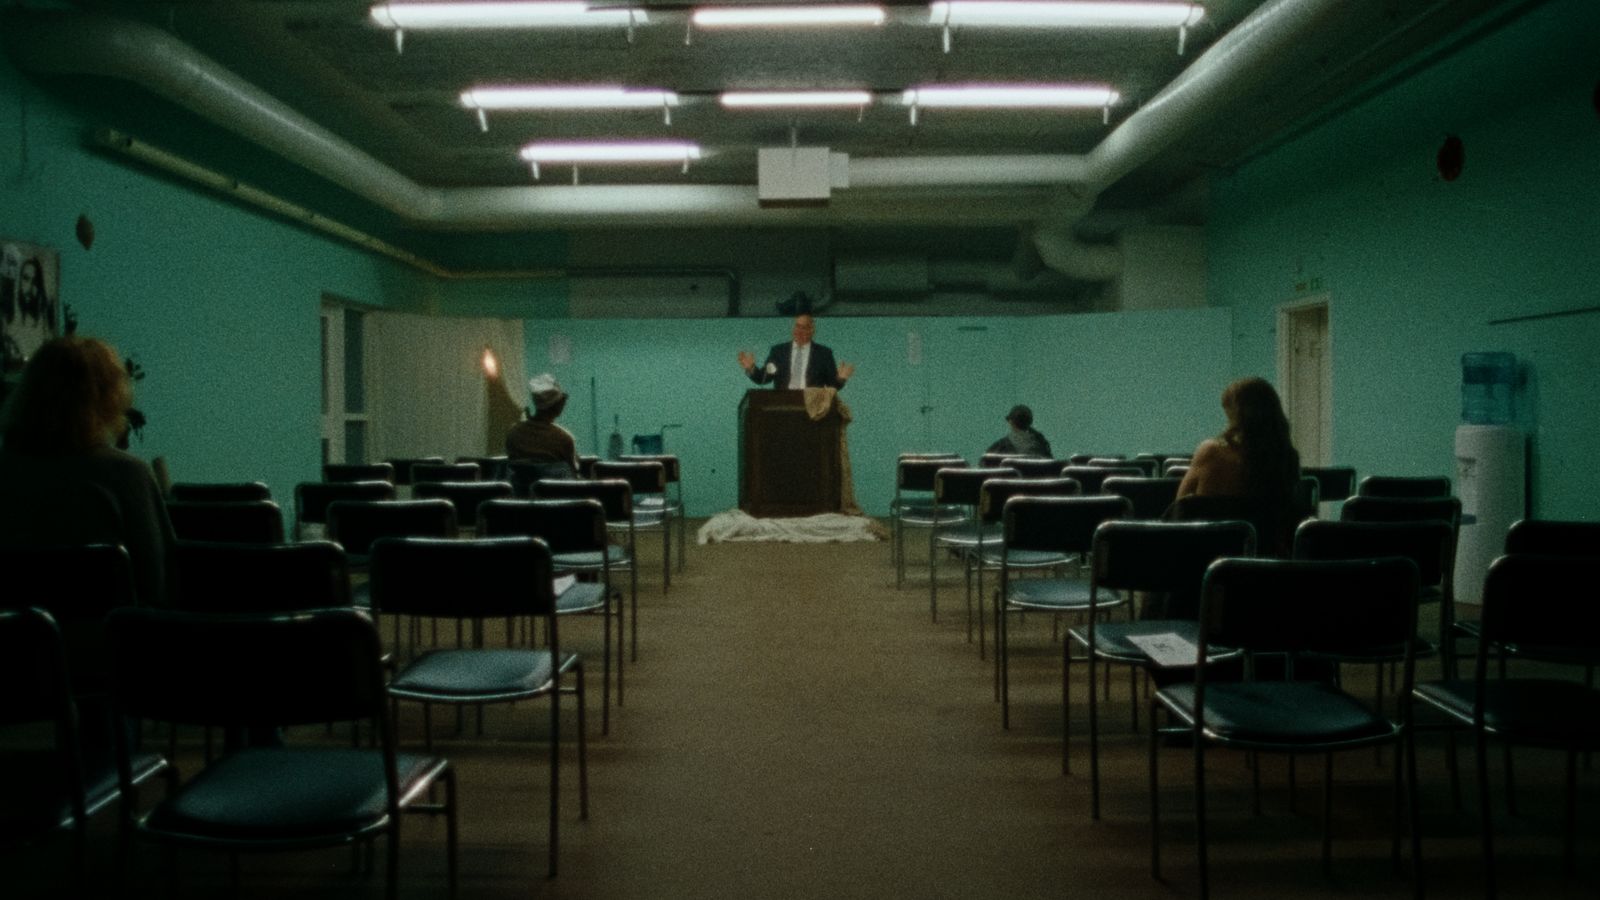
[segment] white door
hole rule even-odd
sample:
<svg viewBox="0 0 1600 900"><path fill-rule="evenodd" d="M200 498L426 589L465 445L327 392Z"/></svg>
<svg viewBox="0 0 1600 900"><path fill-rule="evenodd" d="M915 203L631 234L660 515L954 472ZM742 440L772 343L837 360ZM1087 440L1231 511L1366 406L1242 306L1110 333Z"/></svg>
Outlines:
<svg viewBox="0 0 1600 900"><path fill-rule="evenodd" d="M367 399L366 380L367 347L364 311L337 304L323 304L320 315L322 374L321 409L322 459L324 463L365 463L369 457L370 416Z"/></svg>
<svg viewBox="0 0 1600 900"><path fill-rule="evenodd" d="M1300 454L1302 465L1322 466L1331 464L1331 356L1329 344L1329 303L1324 297L1280 306L1278 317L1278 340L1279 382L1294 443Z"/></svg>

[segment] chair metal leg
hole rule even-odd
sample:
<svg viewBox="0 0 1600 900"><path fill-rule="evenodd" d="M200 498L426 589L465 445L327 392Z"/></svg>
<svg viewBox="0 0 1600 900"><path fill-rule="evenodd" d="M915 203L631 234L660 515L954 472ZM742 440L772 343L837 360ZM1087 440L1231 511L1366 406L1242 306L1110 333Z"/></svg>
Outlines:
<svg viewBox="0 0 1600 900"><path fill-rule="evenodd" d="M1417 771L1414 723L1408 722L1405 737L1405 752L1407 759L1407 798L1409 806L1409 826L1411 839L1413 890L1414 900L1422 900L1425 893L1425 876L1421 844L1419 783Z"/></svg>
<svg viewBox="0 0 1600 900"><path fill-rule="evenodd" d="M1567 754L1567 781L1565 819L1564 869L1566 877L1571 878L1575 872L1575 840L1578 752L1570 749Z"/></svg>
<svg viewBox="0 0 1600 900"><path fill-rule="evenodd" d="M606 737L609 733L610 688L611 680L611 598L608 591L601 611L603 632L602 687L602 735ZM620 694L620 676L619 678L619 696Z"/></svg>
<svg viewBox="0 0 1600 900"><path fill-rule="evenodd" d="M1206 900L1209 896L1209 887L1205 776L1204 741L1199 727L1195 727L1192 737L1194 743L1195 795L1200 895L1201 900ZM1200 709L1195 709L1195 715L1198 721L1202 715Z"/></svg>
<svg viewBox="0 0 1600 900"><path fill-rule="evenodd" d="M1098 740L1098 702L1096 688L1095 660L1092 650L1086 653L1088 676L1088 705L1090 752L1091 798L1091 818L1096 820L1100 819L1100 794ZM1064 668L1070 667L1071 657L1070 648L1071 642L1070 638L1063 642ZM1067 715L1063 716L1064 743L1066 739L1067 723ZM1137 697L1129 697L1136 706ZM1065 693L1064 694L1064 713L1066 712Z"/></svg>
<svg viewBox="0 0 1600 900"><path fill-rule="evenodd" d="M1151 724L1148 748L1148 770L1150 803L1151 841L1151 872L1154 879L1161 882L1160 865L1160 824L1158 766L1158 754L1160 735L1160 729L1156 727L1156 707L1153 699L1150 715Z"/></svg>
<svg viewBox="0 0 1600 900"><path fill-rule="evenodd" d="M1331 853L1332 849L1331 812L1333 804L1333 756L1332 752L1326 752L1324 758L1323 836L1323 845L1322 850L1324 874L1331 874Z"/></svg>
<svg viewBox="0 0 1600 900"><path fill-rule="evenodd" d="M575 667L579 766L580 810L580 818L586 820L589 814L588 799L587 751L586 726L586 698L584 668L580 660Z"/></svg>
<svg viewBox="0 0 1600 900"><path fill-rule="evenodd" d="M449 895L454 898L457 894L458 884L458 829L455 774L453 769L446 767L441 777L445 784L446 793L444 811L446 819L447 857L447 871Z"/></svg>
<svg viewBox="0 0 1600 900"><path fill-rule="evenodd" d="M637 558L635 554L636 547L630 546L629 550L630 596L631 607L630 611L631 627L630 638L631 644L630 657L632 661L637 661L637 640L638 610L637 606L638 592L638 573Z"/></svg>
<svg viewBox="0 0 1600 900"><path fill-rule="evenodd" d="M929 530L929 547L928 564L930 607L931 621L937 625L937 566L936 537L937 531L936 527Z"/></svg>
<svg viewBox="0 0 1600 900"><path fill-rule="evenodd" d="M556 877L558 868L559 820L559 770L560 748L560 702L561 692L559 687L551 691L550 722L550 764L548 878ZM559 679L560 660L552 660Z"/></svg>
<svg viewBox="0 0 1600 900"><path fill-rule="evenodd" d="M1488 755L1487 736L1481 728L1475 728L1475 737L1482 836L1482 850L1484 858L1485 897L1491 900L1496 896L1495 870L1493 852L1492 821L1492 811L1489 790Z"/></svg>
<svg viewBox="0 0 1600 900"><path fill-rule="evenodd" d="M996 628L1000 637L997 661L1000 678L1000 691L1002 707L1002 720L1003 728L1009 729L1009 630L1005 615L1001 612Z"/></svg>

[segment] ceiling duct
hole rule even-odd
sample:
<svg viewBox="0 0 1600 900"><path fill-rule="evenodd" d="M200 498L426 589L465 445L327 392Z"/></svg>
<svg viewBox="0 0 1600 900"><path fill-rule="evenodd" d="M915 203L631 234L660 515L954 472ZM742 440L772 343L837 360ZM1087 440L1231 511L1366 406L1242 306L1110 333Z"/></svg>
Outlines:
<svg viewBox="0 0 1600 900"><path fill-rule="evenodd" d="M1298 65L1324 45L1335 21L1384 14L1379 0L1269 0L1199 56L1180 76L1126 119L1087 155L852 159L847 163L849 190L835 194L828 209L760 209L757 186L686 185L476 188L442 189L420 185L158 28L100 14L14 10L5 13L4 44L20 69L36 74L91 75L130 80L419 225L444 229L508 229L630 223L670 223L679 225L814 224L892 220L923 200L925 221L1000 222L1034 221L1034 215L1002 197L968 197L951 203L947 191L963 188L1071 187L1075 200L1038 219L1033 241L1041 259L1052 268L1077 277L1103 279L1118 269L1114 246L1081 244L1072 232L1099 192L1155 157L1241 95L1254 94L1284 67Z"/></svg>

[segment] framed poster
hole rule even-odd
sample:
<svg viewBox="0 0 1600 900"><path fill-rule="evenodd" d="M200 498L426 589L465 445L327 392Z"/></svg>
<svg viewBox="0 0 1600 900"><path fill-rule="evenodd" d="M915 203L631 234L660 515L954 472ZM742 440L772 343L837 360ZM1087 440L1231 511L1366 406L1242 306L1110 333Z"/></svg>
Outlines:
<svg viewBox="0 0 1600 900"><path fill-rule="evenodd" d="M0 239L0 369L8 376L20 371L31 356L44 342L60 333L62 314L59 293L59 255L57 251L29 243Z"/></svg>

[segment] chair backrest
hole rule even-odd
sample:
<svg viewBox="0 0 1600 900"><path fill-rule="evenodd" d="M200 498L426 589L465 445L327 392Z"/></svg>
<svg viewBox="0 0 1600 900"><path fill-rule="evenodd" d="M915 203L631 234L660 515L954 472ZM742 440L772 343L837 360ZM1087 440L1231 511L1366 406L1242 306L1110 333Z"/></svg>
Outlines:
<svg viewBox="0 0 1600 900"><path fill-rule="evenodd" d="M1477 674L1481 680L1488 668L1487 661L1501 646L1512 645L1521 653L1565 659L1600 660L1600 604L1592 600L1596 563L1592 557L1513 554L1500 557L1491 564L1484 585L1480 620L1481 634Z"/></svg>
<svg viewBox="0 0 1600 900"><path fill-rule="evenodd" d="M534 495L536 499L589 498L599 501L605 510L607 521L613 523L631 522L632 516L632 491L628 481L621 479L541 479L534 484Z"/></svg>
<svg viewBox="0 0 1600 900"><path fill-rule="evenodd" d="M1441 520L1378 522L1308 520L1301 523L1296 532L1294 554L1295 559L1322 560L1342 560L1398 556L1410 559L1417 565L1420 587L1437 587L1444 591L1446 600L1451 599L1456 544L1455 530L1449 521Z"/></svg>
<svg viewBox="0 0 1600 900"><path fill-rule="evenodd" d="M1320 495L1320 483L1315 477L1303 475L1297 481L1295 486L1294 505L1296 514L1301 518L1313 517L1317 515L1319 509Z"/></svg>
<svg viewBox="0 0 1600 900"><path fill-rule="evenodd" d="M897 462L897 492L932 492L934 488L934 476L941 468L966 468L968 463L958 457L901 457Z"/></svg>
<svg viewBox="0 0 1600 900"><path fill-rule="evenodd" d="M1152 458L1144 457L1137 457L1130 459L1095 458L1090 460L1089 465L1099 467L1121 469L1136 468L1140 471L1138 477L1157 477L1160 467L1160 461Z"/></svg>
<svg viewBox="0 0 1600 900"><path fill-rule="evenodd" d="M1090 453L1079 453L1068 456L1068 464L1076 466L1085 466L1090 465L1093 460L1106 460L1119 461L1123 459L1123 456L1116 454Z"/></svg>
<svg viewBox="0 0 1600 900"><path fill-rule="evenodd" d="M348 563L342 547L330 541L266 544L240 544L180 541L174 549L175 584L173 592L175 607L185 611L224 614L255 613L285 613L313 609L351 607Z"/></svg>
<svg viewBox="0 0 1600 900"><path fill-rule="evenodd" d="M446 460L441 456L426 456L414 458L390 458L385 461L394 468L395 481L396 485L409 485L414 482L413 467L419 464L443 464Z"/></svg>
<svg viewBox="0 0 1600 900"><path fill-rule="evenodd" d="M997 464L1002 467L1012 468L1018 471L1023 478L1055 478L1060 477L1061 470L1068 464L1063 460L1039 457L1022 457L1006 456Z"/></svg>
<svg viewBox="0 0 1600 900"><path fill-rule="evenodd" d="M980 455L978 468L990 468L1003 467L1005 459L1041 459L1045 457L1028 457L1020 456L1014 453L986 452Z"/></svg>
<svg viewBox="0 0 1600 900"><path fill-rule="evenodd" d="M934 496L937 503L946 505L965 506L976 508L980 501L982 484L990 478L1006 477L1015 478L1020 474L1015 469L999 467L966 468L964 464L960 466L944 466L936 470L934 480Z"/></svg>
<svg viewBox="0 0 1600 900"><path fill-rule="evenodd" d="M578 465L577 473L578 477L587 479L593 477L593 467L601 458L596 455L588 455L580 454L577 461Z"/></svg>
<svg viewBox="0 0 1600 900"><path fill-rule="evenodd" d="M1308 466L1301 469L1302 476L1308 476L1316 479L1318 483L1319 497L1322 502L1342 501L1353 495L1356 488L1356 470L1352 467L1320 467Z"/></svg>
<svg viewBox="0 0 1600 900"><path fill-rule="evenodd" d="M411 483L415 485L430 482L469 482L479 480L481 476L481 469L477 463L469 461L452 463L415 463L410 468Z"/></svg>
<svg viewBox="0 0 1600 900"><path fill-rule="evenodd" d="M382 537L417 536L446 538L455 537L458 529L454 506L443 498L401 501L337 501L328 507L328 537L342 546L348 555L363 556L369 553L372 542Z"/></svg>
<svg viewBox="0 0 1600 900"><path fill-rule="evenodd" d="M395 471L393 466L386 462L360 464L352 463L339 464L335 463L324 463L322 467L323 482L332 483L382 481L393 484L395 480Z"/></svg>
<svg viewBox="0 0 1600 900"><path fill-rule="evenodd" d="M496 500L485 503L480 509L480 537L526 536L542 539L553 553L588 552L603 550L607 542L605 509L599 500L587 496L561 499L514 500Z"/></svg>
<svg viewBox="0 0 1600 900"><path fill-rule="evenodd" d="M1101 494L1104 480L1110 477L1140 477L1143 473L1139 467L1120 467L1083 465L1075 464L1061 468L1060 475L1080 481L1084 494Z"/></svg>
<svg viewBox="0 0 1600 900"><path fill-rule="evenodd" d="M1181 480L1188 474L1190 467L1188 461L1180 462L1169 461L1163 464L1162 473L1163 477L1174 478Z"/></svg>
<svg viewBox="0 0 1600 900"><path fill-rule="evenodd" d="M254 481L250 482L220 483L173 483L167 493L171 500L187 502L222 502L265 501L272 500L270 490L264 482Z"/></svg>
<svg viewBox="0 0 1600 900"><path fill-rule="evenodd" d="M681 478L680 460L678 456L671 454L626 454L618 457L619 462L658 462L664 467L665 481L670 484L679 482ZM592 471L590 477L594 477Z"/></svg>
<svg viewBox="0 0 1600 900"><path fill-rule="evenodd" d="M370 584L374 611L378 613L469 619L516 616L552 616L555 608L550 548L537 538L522 536L448 540L425 538L382 538L373 545Z"/></svg>
<svg viewBox="0 0 1600 900"><path fill-rule="evenodd" d="M1360 480L1357 492L1358 496L1431 498L1438 497L1447 497L1451 495L1451 483L1448 477L1431 477L1389 476L1372 475Z"/></svg>
<svg viewBox="0 0 1600 900"><path fill-rule="evenodd" d="M474 463L479 469L479 480L492 481L503 481L508 480L507 463L509 458L501 454L501 456L458 456L455 461L459 463Z"/></svg>
<svg viewBox="0 0 1600 900"><path fill-rule="evenodd" d="M1172 619L1198 619L1202 581L1210 564L1220 558L1253 556L1255 551L1255 529L1244 521L1193 522L1140 521L1123 519L1101 523L1093 537L1091 577L1095 587L1166 594L1158 609L1148 609L1147 614Z"/></svg>
<svg viewBox="0 0 1600 900"><path fill-rule="evenodd" d="M282 543L285 534L282 513L277 504L269 500L212 502L173 500L165 505L177 539L239 543Z"/></svg>
<svg viewBox="0 0 1600 900"><path fill-rule="evenodd" d="M1104 522L1129 515L1132 507L1125 498L1105 496L1034 496L1022 495L1013 497L1006 502L1002 514L1004 542L1008 549L1071 553L1087 553L1091 548L1096 529Z"/></svg>
<svg viewBox="0 0 1600 900"><path fill-rule="evenodd" d="M621 479L627 481L634 496L664 494L668 481L666 477L664 464L657 461L638 461L602 460L595 463L593 475L594 479Z"/></svg>
<svg viewBox="0 0 1600 900"><path fill-rule="evenodd" d="M130 608L115 611L108 619L119 711L128 716L182 724L245 727L301 725L365 719L384 721L387 696L378 636L370 617L351 609L326 609L291 614L213 615L167 610ZM376 729L387 747L391 738L386 727Z"/></svg>
<svg viewBox="0 0 1600 900"><path fill-rule="evenodd" d="M1205 574L1200 622L1201 646L1224 646L1251 652L1310 654L1326 658L1356 658L1403 648L1408 655L1415 641L1418 583L1415 563L1400 556L1377 559L1329 561L1226 558L1213 563Z"/></svg>
<svg viewBox="0 0 1600 900"><path fill-rule="evenodd" d="M330 504L341 501L367 501L390 500L395 496L394 486L391 482L379 480L364 480L351 482L308 482L298 484L295 489L295 510L297 522L303 524L310 523L323 524L327 523L327 511Z"/></svg>
<svg viewBox="0 0 1600 900"><path fill-rule="evenodd" d="M1081 487L1075 480L1068 478L999 477L985 480L980 488L980 499L977 510L980 521L987 523L1000 523L1006 503L1010 498L1020 496L1081 496Z"/></svg>
<svg viewBox="0 0 1600 900"><path fill-rule="evenodd" d="M530 496L534 483L544 479L571 479L575 476L569 463L557 461L536 461L524 459L510 459L506 465L508 477L513 486L515 495L521 497ZM580 478L592 478L593 466L591 462L588 475L579 473Z"/></svg>
<svg viewBox="0 0 1600 900"><path fill-rule="evenodd" d="M1420 521L1448 521L1453 529L1459 526L1461 511L1460 499L1453 497L1390 497L1359 495L1346 499L1341 508L1341 521L1389 522Z"/></svg>
<svg viewBox="0 0 1600 900"><path fill-rule="evenodd" d="M511 483L507 481L419 481L413 487L413 497L417 499L443 499L449 501L454 508L458 525L462 527L476 527L478 520L478 509L482 503L492 500L510 498L515 494Z"/></svg>
<svg viewBox="0 0 1600 900"><path fill-rule="evenodd" d="M60 774L37 771L26 773L56 787L56 794L67 803L69 818L62 822L54 797L38 791L23 792L24 803L11 798L0 810L0 835L11 838L42 834L71 823L81 834L87 817L84 776L77 732L77 721L62 636L54 620L41 609L0 610L0 684L7 686L0 694L0 725L11 726L50 722L54 727L51 759ZM30 795L43 802L25 802Z"/></svg>
<svg viewBox="0 0 1600 900"><path fill-rule="evenodd" d="M136 599L133 569L127 550L119 544L72 544L40 546L0 546L0 571L5 572L6 584L0 595L0 608L37 608L48 613L58 625L63 635L75 695L107 689L109 651L104 630L104 619L111 610L134 605Z"/></svg>
<svg viewBox="0 0 1600 900"><path fill-rule="evenodd" d="M1101 493L1125 497L1133 504L1132 517L1138 519L1159 519L1175 500L1181 480L1173 478L1113 476L1104 479L1101 485Z"/></svg>
<svg viewBox="0 0 1600 900"><path fill-rule="evenodd" d="M1508 531L1505 542L1505 553L1510 554L1536 554L1596 558L1600 556L1600 522L1586 522L1524 519L1515 522Z"/></svg>
<svg viewBox="0 0 1600 900"><path fill-rule="evenodd" d="M1292 554L1294 530L1299 520L1293 513L1276 504L1257 497L1202 495L1190 495L1180 498L1174 503L1168 517L1175 521L1219 521L1240 520L1249 522L1256 530L1257 552L1263 556L1286 558Z"/></svg>

